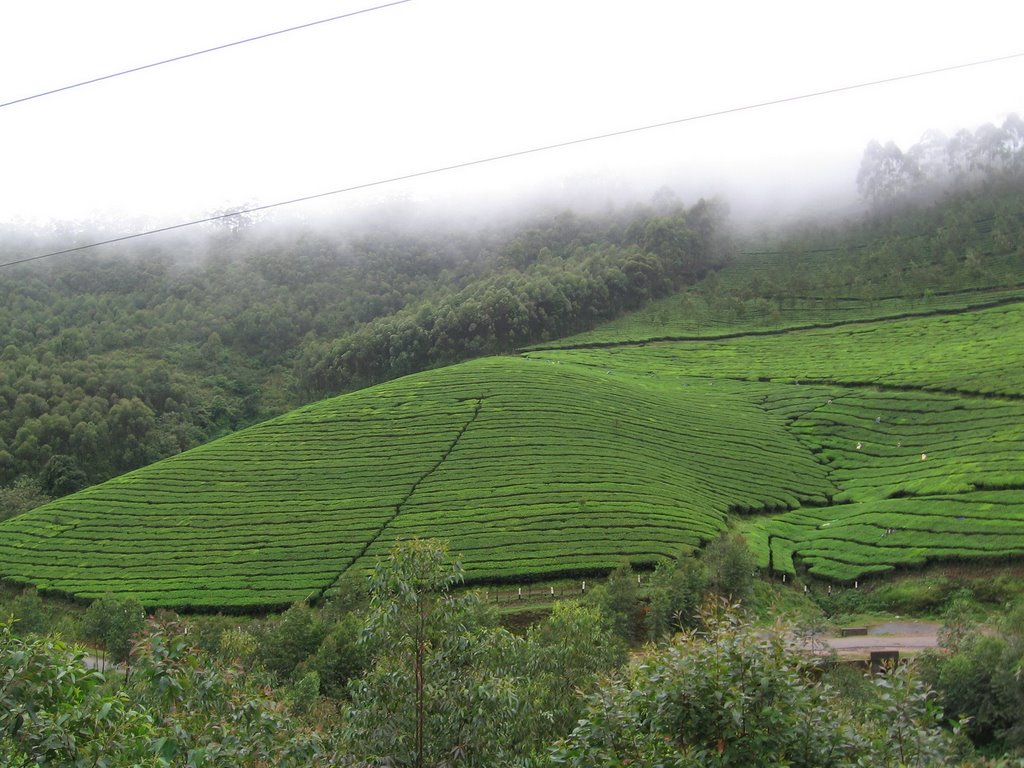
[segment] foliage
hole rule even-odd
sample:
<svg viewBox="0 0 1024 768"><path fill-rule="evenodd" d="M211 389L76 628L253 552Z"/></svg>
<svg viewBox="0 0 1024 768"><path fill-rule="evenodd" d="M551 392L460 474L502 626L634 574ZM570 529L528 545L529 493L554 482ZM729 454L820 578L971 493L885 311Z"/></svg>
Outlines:
<svg viewBox="0 0 1024 768"><path fill-rule="evenodd" d="M626 675L612 679L590 698L587 713L570 736L552 750L551 764L583 766L605 765L724 766L778 765L801 766L944 766L955 752L937 724L937 713L926 692L904 671L881 677L875 702L862 717L846 708L833 689L816 683L816 675L805 658L787 648L781 634L767 634L742 624L731 611L719 609L704 613L705 632L690 631L631 665Z"/></svg>
<svg viewBox="0 0 1024 768"><path fill-rule="evenodd" d="M590 685L595 675L623 661L623 644L613 638L604 619L596 608L557 604L550 619L530 629L524 639L496 626L474 594L454 594L461 568L449 559L445 546L430 541L412 540L396 546L374 573L366 638L373 653L372 664L362 676L349 682L350 703L344 712L346 748L360 765L437 766L449 765L497 766L537 752L570 725L580 710L573 689Z"/></svg>
<svg viewBox="0 0 1024 768"><path fill-rule="evenodd" d="M296 603L271 622L267 622L258 634L258 651L256 656L265 668L280 680L287 680L301 663L317 650L327 635L328 629L323 623L320 614L304 603Z"/></svg>
<svg viewBox="0 0 1024 768"><path fill-rule="evenodd" d="M305 675L316 672L320 685L320 691L326 696L337 699L345 696L348 682L358 677L366 668L369 662L366 644L360 642L362 627L360 617L353 613L348 613L334 624L313 653L297 666L295 673Z"/></svg>
<svg viewBox="0 0 1024 768"><path fill-rule="evenodd" d="M554 253L544 246L534 253L524 249L529 265L520 270L506 270L470 284L457 293L437 303L414 305L390 316L379 318L314 353L303 380L309 391L325 393L371 384L406 373L467 358L510 351L518 346L575 332L693 282L719 263L728 246L719 232L726 212L721 204L701 200L689 211L678 210L636 219L618 233L609 232L602 242L585 242L583 238L574 239Z"/></svg>
<svg viewBox="0 0 1024 768"><path fill-rule="evenodd" d="M127 662L136 636L144 627L146 614L143 606L137 599L106 596L91 603L83 618L83 633L87 639L100 645L107 655L110 662L119 664Z"/></svg>
<svg viewBox="0 0 1024 768"><path fill-rule="evenodd" d="M981 125L973 134L965 129L948 138L939 131L927 131L921 141L904 153L891 141L883 145L873 139L866 148L857 179L858 191L877 208L888 208L912 195L931 197L948 190L970 188L1002 177L1017 175L1024 169L1024 122L1017 114L1009 114L1000 127L990 124Z"/></svg>
<svg viewBox="0 0 1024 768"><path fill-rule="evenodd" d="M34 765L62 768L71 766L117 768L166 765L151 748L157 728L149 715L133 707L129 698L123 691L112 695L105 690L103 675L84 666L84 654L68 647L63 641L50 637L19 638L13 634L11 625L0 623L0 763L11 768Z"/></svg>
<svg viewBox="0 0 1024 768"><path fill-rule="evenodd" d="M692 557L681 557L676 559L663 561L658 564L650 582L649 592L650 596L649 607L646 617L648 636L653 640L663 639L677 632L694 629L698 623L700 606L703 601L708 584L707 572L703 560Z"/></svg>
<svg viewBox="0 0 1024 768"><path fill-rule="evenodd" d="M245 674L239 667L211 664L207 656L191 646L178 625L150 626L135 649L133 670L125 689L137 707L150 714L160 731L152 749L172 765L215 766L311 766L331 764L327 748L321 738L289 715L286 704L271 697L257 676Z"/></svg>
<svg viewBox="0 0 1024 768"><path fill-rule="evenodd" d="M753 595L757 565L744 537L737 533L722 533L706 545L701 557L707 576L707 583L711 590L727 600L740 603L749 602Z"/></svg>
<svg viewBox="0 0 1024 768"><path fill-rule="evenodd" d="M20 636L31 633L38 634L49 632L51 621L51 611L39 595L37 590L29 588L24 590L12 601L11 608L12 618L16 620L15 629Z"/></svg>
<svg viewBox="0 0 1024 768"><path fill-rule="evenodd" d="M1021 672L1024 667L1024 603L1019 603L1005 614L994 632L978 626L964 626L961 618L962 607L954 603L943 629L947 654L930 654L924 665L928 680L936 689L943 707L949 716L966 718L965 731L977 745L988 745L994 743L1003 748L1024 748L1024 683Z"/></svg>
<svg viewBox="0 0 1024 768"><path fill-rule="evenodd" d="M53 500L41 490L38 482L27 476L19 477L11 486L0 487L0 522L45 504Z"/></svg>
<svg viewBox="0 0 1024 768"><path fill-rule="evenodd" d="M551 742L567 733L584 713L584 694L592 691L601 677L621 667L627 660L627 645L610 628L610 623L599 607L564 601L555 604L549 617L529 628L519 667L525 688L518 696L523 701L521 719L531 718L529 738L537 746Z"/></svg>
<svg viewBox="0 0 1024 768"><path fill-rule="evenodd" d="M629 643L640 639L643 632L643 621L642 608L639 602L639 595L637 577L628 561L623 563L610 573L605 583L595 588L590 596L608 622L613 633L620 638Z"/></svg>
<svg viewBox="0 0 1024 768"><path fill-rule="evenodd" d="M478 604L471 595L458 597L452 591L461 579L461 566L449 559L446 547L434 541L413 540L395 546L388 559L377 566L372 579L370 610L367 620L367 639L373 650L373 663L364 675L350 684L351 707L347 715L352 748L361 750L371 764L382 759L397 765L436 765L453 757L472 765L481 765L482 755L506 746L500 731L510 726L509 707L513 702L495 664L517 640L502 632L480 632Z"/></svg>
<svg viewBox="0 0 1024 768"><path fill-rule="evenodd" d="M57 498L82 489L88 484L87 476L73 457L62 454L57 454L50 457L43 468L40 478L40 486L44 493L52 497Z"/></svg>
<svg viewBox="0 0 1024 768"><path fill-rule="evenodd" d="M477 230L429 229L391 220L386 227L300 228L252 226L227 237L150 239L109 252L15 268L0 278L0 484L39 475L54 456L71 457L91 484L172 455L310 400L398 375L588 327L683 282L692 282L718 259L723 248L717 229L724 212L702 203L688 212L642 209L590 218L566 213ZM55 233L33 232L21 243L7 236L0 245L14 259ZM677 251L645 235L651 218L676 234ZM82 477L73 472L64 478L80 485Z"/></svg>

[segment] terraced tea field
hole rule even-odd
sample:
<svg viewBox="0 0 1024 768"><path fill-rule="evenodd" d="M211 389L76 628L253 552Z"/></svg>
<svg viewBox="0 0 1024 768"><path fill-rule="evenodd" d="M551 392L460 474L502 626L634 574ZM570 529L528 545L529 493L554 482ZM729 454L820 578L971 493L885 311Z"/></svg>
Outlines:
<svg viewBox="0 0 1024 768"><path fill-rule="evenodd" d="M584 350L533 351L527 354L533 360L602 367L612 375L646 375L655 379L683 381L695 376L713 376L715 386L746 398L785 420L789 429L826 468L837 490L827 505L744 519L741 525L764 567L792 575L800 564L818 577L848 581L936 559L1001 559L1024 556L1024 304L1012 304L956 314L798 331L769 337L702 342L656 343Z"/></svg>
<svg viewBox="0 0 1024 768"><path fill-rule="evenodd" d="M63 499L0 525L0 573L4 578L86 598L111 594L136 596L149 605L183 608L272 607L344 589L346 577L362 573L400 537L444 536L462 557L470 581L517 579L609 569L626 559L643 564L691 550L723 528L729 510L783 510L808 502L822 504L834 490L823 467L786 429L782 418L733 393L704 384L687 386L515 358L491 358L414 376L310 406Z"/></svg>
<svg viewBox="0 0 1024 768"><path fill-rule="evenodd" d="M536 345L533 349L575 348L663 340L727 338L742 335L774 334L782 331L885 319L893 319L983 308L1024 299L1024 290L1017 288L997 288L931 296L900 296L872 299L840 297L830 298L784 298L772 301L756 301L749 303L727 298L709 301L699 294L678 294L654 301L642 309L605 324L591 331Z"/></svg>
<svg viewBox="0 0 1024 768"><path fill-rule="evenodd" d="M902 566L922 564L930 559L1002 559L1024 555L1024 403L909 392L896 393L832 388L807 393L807 387L775 387L765 393L765 407L776 413L788 412L791 427L830 468L830 479L841 489L830 506L745 521L745 527L764 565L783 573L795 573L793 554L816 576L845 581Z"/></svg>
<svg viewBox="0 0 1024 768"><path fill-rule="evenodd" d="M1024 367L1020 364L1024 347L1024 303L1015 303L954 314L852 324L833 328L811 329L770 336L748 336L717 341L661 342L592 349L555 350L527 352L530 358L652 374L808 383L825 382L1012 396L1024 394Z"/></svg>
<svg viewBox="0 0 1024 768"><path fill-rule="evenodd" d="M469 583L527 580L602 572L626 560L640 566L692 551L738 516L763 568L847 581L936 559L998 559L1024 556L1024 303L1004 303L974 310L725 339L531 351L518 357L488 358L408 377L315 404L84 491L0 524L0 578L88 599L109 594L136 596L151 607L255 610L343 592L399 539L443 536L465 564Z"/></svg>

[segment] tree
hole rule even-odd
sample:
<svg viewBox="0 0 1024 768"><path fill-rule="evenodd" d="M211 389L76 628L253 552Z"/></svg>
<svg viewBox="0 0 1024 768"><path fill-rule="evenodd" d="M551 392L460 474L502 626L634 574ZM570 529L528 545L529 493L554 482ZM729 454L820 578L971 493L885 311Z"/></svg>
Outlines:
<svg viewBox="0 0 1024 768"><path fill-rule="evenodd" d="M882 208L890 206L909 190L912 184L918 178L918 170L913 157L905 154L891 141L882 146L877 140L872 140L865 150L857 177L858 192L876 208Z"/></svg>
<svg viewBox="0 0 1024 768"><path fill-rule="evenodd" d="M450 695L452 664L460 654L460 641L473 641L472 596L457 597L452 590L462 580L462 567L450 559L445 544L427 540L413 540L397 543L386 560L377 564L371 579L369 615L367 619L367 638L374 652L374 663L364 676L352 684L350 719L355 741L370 755L386 756L400 765L431 766L451 750L453 735L431 716L442 715Z"/></svg>
<svg viewBox="0 0 1024 768"><path fill-rule="evenodd" d="M17 480L10 486L0 488L0 521L13 517L47 503L52 499L44 493L39 486L38 482L31 478L24 476Z"/></svg>
<svg viewBox="0 0 1024 768"><path fill-rule="evenodd" d="M642 621L636 576L628 561L622 564L610 574L605 584L596 588L590 598L597 604L613 632L628 643L640 638Z"/></svg>
<svg viewBox="0 0 1024 768"><path fill-rule="evenodd" d="M557 602L546 620L529 627L518 673L528 687L520 696L529 703L529 711L521 713L523 717L530 715L536 724L532 735L538 743L548 743L566 733L584 713L584 701L580 694L594 689L599 678L620 668L627 660L627 648L622 639L610 630L610 623L597 605L583 605L573 602Z"/></svg>
<svg viewBox="0 0 1024 768"><path fill-rule="evenodd" d="M315 653L327 634L328 629L321 620L319 614L304 603L297 603L267 624L259 639L258 657L266 669L283 681L288 679L299 665Z"/></svg>
<svg viewBox="0 0 1024 768"><path fill-rule="evenodd" d="M143 633L135 648L133 672L125 691L134 707L148 714L159 728L149 748L172 766L238 766L246 768L308 768L338 764L322 737L290 714L287 702L274 696L269 678L230 663L216 664L202 651L190 643L182 625L152 623ZM308 693L300 688L299 695L308 702Z"/></svg>
<svg viewBox="0 0 1024 768"><path fill-rule="evenodd" d="M752 599L757 566L756 561L743 536L737 533L723 533L706 545L702 557L708 580L708 586L719 595L731 601L743 602Z"/></svg>
<svg viewBox="0 0 1024 768"><path fill-rule="evenodd" d="M674 633L697 627L698 614L708 583L707 573L703 561L691 556L681 556L675 560L659 562L650 581L650 600L646 620L648 636L653 640L662 639Z"/></svg>
<svg viewBox="0 0 1024 768"><path fill-rule="evenodd" d="M40 634L48 630L50 623L50 614L35 588L23 590L12 602L12 614L17 623L14 628L21 635L32 633Z"/></svg>
<svg viewBox="0 0 1024 768"><path fill-rule="evenodd" d="M358 616L352 612L336 622L313 654L296 668L297 674L306 674L311 671L318 673L322 694L334 698L340 698L344 696L349 681L358 677L366 668L368 662L366 645L360 642L362 625Z"/></svg>
<svg viewBox="0 0 1024 768"><path fill-rule="evenodd" d="M80 467L74 457L63 454L57 454L50 457L43 469L40 479L40 486L43 492L55 498L61 497L80 490L88 485L88 479L85 473Z"/></svg>
<svg viewBox="0 0 1024 768"><path fill-rule="evenodd" d="M964 730L977 745L1000 744L1004 747L1017 748L1024 746L1024 603L1019 603L1004 616L994 632L969 625L962 618L964 611L963 598L953 600L940 636L946 654L930 654L925 657L923 665L927 679L937 690L943 707L951 718L965 718Z"/></svg>
<svg viewBox="0 0 1024 768"><path fill-rule="evenodd" d="M820 684L810 661L787 646L783 632L766 633L745 625L728 606L703 612L704 631L691 630L630 666L625 675L609 679L588 701L587 711L573 732L551 751L551 765L587 767L592 766L658 765L678 768L772 766L807 768L854 766L946 766L954 754L951 744L938 725L938 714L927 695L905 672L884 679L872 704L857 715L846 707L833 688Z"/></svg>
<svg viewBox="0 0 1024 768"><path fill-rule="evenodd" d="M10 624L0 623L0 764L7 766L103 766L122 768L166 765L151 748L155 734L154 722L145 712L133 707L124 691L114 694L106 692L102 675L84 665L84 654L51 637L20 638L14 635Z"/></svg>
<svg viewBox="0 0 1024 768"><path fill-rule="evenodd" d="M462 571L439 542L411 541L397 544L387 561L379 564L372 579L371 602L365 637L373 659L363 675L349 682L350 703L344 711L346 747L361 763L401 766L462 766L483 768L510 763L536 753L573 723L580 712L574 689L590 687L597 673L606 671L624 659L624 643L613 635L597 607L558 603L549 619L530 629L525 639L499 627L476 595L454 593Z"/></svg>
<svg viewBox="0 0 1024 768"><path fill-rule="evenodd" d="M128 660L134 638L145 626L145 609L139 601L133 598L117 599L110 595L92 602L83 617L83 632L88 640L98 643L113 664L120 664Z"/></svg>

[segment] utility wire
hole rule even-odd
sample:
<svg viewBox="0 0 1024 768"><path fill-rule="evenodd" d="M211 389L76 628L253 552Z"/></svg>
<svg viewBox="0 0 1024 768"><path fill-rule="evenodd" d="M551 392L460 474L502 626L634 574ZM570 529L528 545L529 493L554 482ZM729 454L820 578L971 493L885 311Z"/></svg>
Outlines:
<svg viewBox="0 0 1024 768"><path fill-rule="evenodd" d="M12 100L0 104L0 108L6 107L122 76L218 51L288 33L407 3L413 0L393 0L395 1L380 5L271 32L193 52L98 77Z"/></svg>
<svg viewBox="0 0 1024 768"><path fill-rule="evenodd" d="M258 212L356 191L485 164L656 129L834 94L1010 60L1024 57L1024 52L971 62L822 90L689 116L672 120L559 142L542 146L490 156L373 181L333 190L188 221L33 256L0 264L1 268L117 243L221 220L244 214Z"/></svg>

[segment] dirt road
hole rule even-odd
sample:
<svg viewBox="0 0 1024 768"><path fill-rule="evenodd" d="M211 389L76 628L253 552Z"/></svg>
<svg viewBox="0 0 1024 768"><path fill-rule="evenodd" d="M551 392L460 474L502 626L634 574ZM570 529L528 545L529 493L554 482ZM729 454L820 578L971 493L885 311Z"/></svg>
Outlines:
<svg viewBox="0 0 1024 768"><path fill-rule="evenodd" d="M844 657L866 657L873 651L892 650L899 651L902 655L937 647L940 624L934 622L915 621L911 622L891 622L866 626L866 634L830 635L819 636L816 640Z"/></svg>

